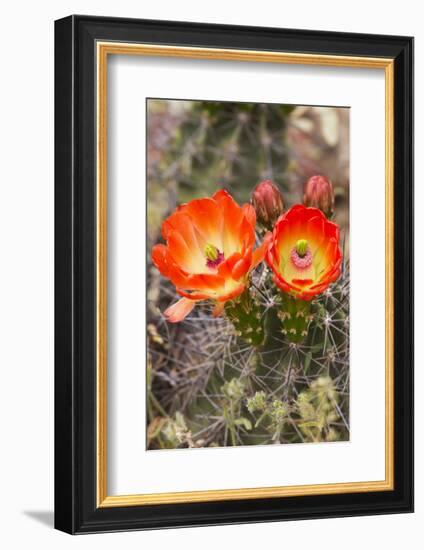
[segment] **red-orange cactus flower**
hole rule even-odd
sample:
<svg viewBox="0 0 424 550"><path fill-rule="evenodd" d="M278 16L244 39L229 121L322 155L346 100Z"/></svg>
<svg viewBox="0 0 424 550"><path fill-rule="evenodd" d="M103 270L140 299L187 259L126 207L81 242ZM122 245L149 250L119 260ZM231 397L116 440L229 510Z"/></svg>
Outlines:
<svg viewBox="0 0 424 550"><path fill-rule="evenodd" d="M225 302L240 295L246 287L249 273L263 260L270 235L265 238L261 246L254 251L256 216L253 206L245 203L241 208L225 190L220 190L211 197L194 200L179 207L162 225L162 235L167 244L158 244L153 247L152 260L163 276L169 278L183 298L166 310L165 315L169 322L178 322L185 318L193 308L196 301L211 299L215 302L214 316L222 312Z"/></svg>
<svg viewBox="0 0 424 550"><path fill-rule="evenodd" d="M304 300L310 300L316 295L324 291L331 283L336 281L340 275L342 256L339 246L339 228L337 224L330 222L319 209L302 205L295 205L278 219L274 228L272 238L267 251L266 260L274 274L273 280L278 287L297 298Z"/></svg>

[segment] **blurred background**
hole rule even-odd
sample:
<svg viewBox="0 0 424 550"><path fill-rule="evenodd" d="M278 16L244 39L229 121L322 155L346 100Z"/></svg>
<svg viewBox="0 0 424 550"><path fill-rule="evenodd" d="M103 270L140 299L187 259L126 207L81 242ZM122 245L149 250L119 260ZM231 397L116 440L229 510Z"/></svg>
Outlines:
<svg viewBox="0 0 424 550"><path fill-rule="evenodd" d="M294 106L287 105L150 99L147 105L148 228L150 245L155 244L163 219L172 212L178 203L213 194L219 186L226 188L238 202L248 202L254 185L265 179L271 179L281 187L287 204L302 202L304 184L309 177L316 174L323 174L332 181L336 196L335 220L347 233L348 227L349 180L349 108Z"/></svg>
<svg viewBox="0 0 424 550"><path fill-rule="evenodd" d="M297 354L280 340L275 339L275 350L260 354L241 344L234 335L234 327L223 318L214 319L211 314L211 305L202 301L182 323L168 324L161 313L178 299L174 287L153 267L149 253L147 258L148 404L147 445L148 449L345 440L349 437L349 409L348 268L336 288L318 303L323 318L332 319L323 332L314 331L314 340L309 340ZM286 207L303 201L303 187L310 176L321 174L332 180L335 193L335 221L340 225L345 266L348 266L349 200L349 108L221 102L149 99L147 105L147 227L148 249L161 240L161 224L179 204L213 194L219 188L226 188L240 204L249 201L254 185L265 179L272 179L283 192ZM253 395L253 387L265 390L265 395L272 407L269 425L253 430L251 414L246 411L246 396ZM237 409L238 419L229 421L228 411ZM236 438L229 439L228 428L232 421ZM319 430L298 428L305 425L325 427ZM290 387L282 385L281 380L290 380ZM300 407L299 395L304 400Z"/></svg>

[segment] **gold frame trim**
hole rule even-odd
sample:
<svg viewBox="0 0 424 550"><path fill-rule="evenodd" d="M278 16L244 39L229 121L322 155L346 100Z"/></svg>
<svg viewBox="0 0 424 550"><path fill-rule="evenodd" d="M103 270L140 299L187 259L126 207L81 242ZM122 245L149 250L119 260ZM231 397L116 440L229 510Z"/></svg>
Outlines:
<svg viewBox="0 0 424 550"><path fill-rule="evenodd" d="M97 507L110 507L248 499L350 493L394 490L394 366L393 362L394 322L394 166L394 139L393 135L394 99L394 60L389 58L379 58L274 52L158 45L99 41L96 45L97 61L97 241L97 338L96 346L97 380ZM377 481L253 488L170 493L163 493L108 496L107 491L107 65L108 55L135 55L258 62L380 69L385 70L385 121L386 127L385 160L386 194L385 204L386 224L386 335L385 418L386 422L385 437L385 480Z"/></svg>

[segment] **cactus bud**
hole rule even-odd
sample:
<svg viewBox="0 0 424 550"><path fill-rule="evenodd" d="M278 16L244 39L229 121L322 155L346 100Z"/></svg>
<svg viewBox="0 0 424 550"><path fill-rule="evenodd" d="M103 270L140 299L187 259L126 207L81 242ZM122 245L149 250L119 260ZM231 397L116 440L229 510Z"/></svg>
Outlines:
<svg viewBox="0 0 424 550"><path fill-rule="evenodd" d="M264 411L266 407L266 395L264 391L257 391L252 398L248 398L247 403L247 407L250 413L253 413L257 411Z"/></svg>
<svg viewBox="0 0 424 550"><path fill-rule="evenodd" d="M267 229L271 229L276 221L283 211L284 207L284 203L282 194L276 184L275 184L270 180L264 180L256 186L252 194L252 203L256 212L258 222L263 225Z"/></svg>
<svg viewBox="0 0 424 550"><path fill-rule="evenodd" d="M304 203L306 206L310 206L318 208L329 218L331 217L334 211L334 192L332 184L330 180L324 176L320 175L310 177L305 186L304 193Z"/></svg>

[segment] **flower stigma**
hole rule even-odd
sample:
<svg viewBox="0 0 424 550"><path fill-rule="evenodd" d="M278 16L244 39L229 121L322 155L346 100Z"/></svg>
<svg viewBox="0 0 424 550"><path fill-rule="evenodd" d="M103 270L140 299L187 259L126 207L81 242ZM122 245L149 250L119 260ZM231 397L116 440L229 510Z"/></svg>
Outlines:
<svg viewBox="0 0 424 550"><path fill-rule="evenodd" d="M299 257L302 258L306 255L308 247L308 241L305 239L301 239L297 241L296 246L296 251Z"/></svg>
<svg viewBox="0 0 424 550"><path fill-rule="evenodd" d="M207 267L212 268L216 268L224 259L224 255L217 247L210 243L205 245L204 251L206 258L206 263Z"/></svg>
<svg viewBox="0 0 424 550"><path fill-rule="evenodd" d="M291 258L292 262L297 268L301 269L305 269L309 267L312 263L312 256L310 248L306 239L301 239L296 242L295 246L291 252Z"/></svg>

